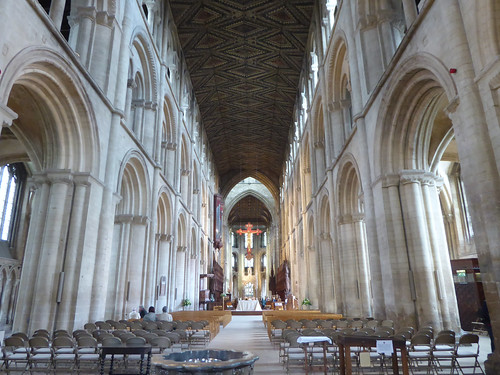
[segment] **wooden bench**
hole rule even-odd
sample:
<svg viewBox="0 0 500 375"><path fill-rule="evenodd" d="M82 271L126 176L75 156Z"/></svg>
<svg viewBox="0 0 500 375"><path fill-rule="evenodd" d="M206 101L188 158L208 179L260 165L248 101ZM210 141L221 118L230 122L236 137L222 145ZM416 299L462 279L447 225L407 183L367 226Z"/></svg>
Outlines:
<svg viewBox="0 0 500 375"><path fill-rule="evenodd" d="M171 314L174 320L187 321L189 320L194 321L198 321L205 320L209 322L209 328L212 340L219 332L221 323L225 327L231 320L232 316L230 311L180 311L176 312L172 312Z"/></svg>
<svg viewBox="0 0 500 375"><path fill-rule="evenodd" d="M272 327L271 322L278 319L285 321L291 319L297 320L298 321L304 319L310 320L321 319L323 320L332 319L338 320L342 318L342 314L322 313L318 310L285 310L283 311L263 311L263 319L264 323L267 328L269 338L271 341L272 333Z"/></svg>

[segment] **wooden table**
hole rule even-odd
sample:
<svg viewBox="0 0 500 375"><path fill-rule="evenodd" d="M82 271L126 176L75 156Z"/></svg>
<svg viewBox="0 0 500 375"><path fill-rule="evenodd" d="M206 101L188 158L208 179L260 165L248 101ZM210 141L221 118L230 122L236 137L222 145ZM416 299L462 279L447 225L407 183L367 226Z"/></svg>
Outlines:
<svg viewBox="0 0 500 375"><path fill-rule="evenodd" d="M121 374L114 374L113 370L114 358L115 355L141 355L140 370L140 375L150 375L151 358L151 354L152 350L151 346L147 345L148 346L136 346L138 347L126 346L101 347L100 356L101 367L100 368L100 375L104 375L104 368L105 358L107 355L111 355L111 360L110 365L109 374L119 375ZM147 356L146 372L143 374L143 361L146 354Z"/></svg>
<svg viewBox="0 0 500 375"><path fill-rule="evenodd" d="M352 375L351 352L351 346L353 346L369 348L377 346L377 341L382 340L392 341L394 349L392 355L392 364L393 374L399 375L398 361L397 354L397 349L400 349L401 355L402 371L403 375L409 375L407 352L406 344L405 340L388 337L389 338L383 338L372 336L346 336L340 335L335 341L339 347L340 371L341 375Z"/></svg>
<svg viewBox="0 0 500 375"><path fill-rule="evenodd" d="M332 342L330 338L326 336L301 336L297 339L297 343L301 344L303 348L305 357L305 367L306 375L308 374L309 370L314 370L313 366L308 364L308 353L307 349L308 349L310 343L321 343L323 351L323 365L319 366L323 371L325 375L327 374L327 357L326 359L327 352L326 345L327 343L331 344Z"/></svg>

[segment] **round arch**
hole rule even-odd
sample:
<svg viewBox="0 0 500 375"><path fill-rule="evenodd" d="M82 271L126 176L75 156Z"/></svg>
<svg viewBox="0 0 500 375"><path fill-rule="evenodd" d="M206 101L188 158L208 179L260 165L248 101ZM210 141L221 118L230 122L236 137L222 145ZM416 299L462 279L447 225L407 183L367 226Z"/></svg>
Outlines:
<svg viewBox="0 0 500 375"><path fill-rule="evenodd" d="M0 79L0 104L13 110L19 117L11 126L11 130L24 147L26 153L36 170L53 169L65 169L83 172L90 172L98 176L100 155L99 142L95 117L90 101L77 74L63 56L45 47L28 47L19 52L7 65Z"/></svg>

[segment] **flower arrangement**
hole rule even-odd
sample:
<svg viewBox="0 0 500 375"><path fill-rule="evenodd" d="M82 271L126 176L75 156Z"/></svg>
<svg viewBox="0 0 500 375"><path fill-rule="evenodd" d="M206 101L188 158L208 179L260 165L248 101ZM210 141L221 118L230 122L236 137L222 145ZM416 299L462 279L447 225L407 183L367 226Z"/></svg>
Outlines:
<svg viewBox="0 0 500 375"><path fill-rule="evenodd" d="M187 299L183 299L182 302L182 306L187 307L185 306L189 306L191 305L191 301L190 300L186 298Z"/></svg>
<svg viewBox="0 0 500 375"><path fill-rule="evenodd" d="M307 298L304 298L302 302L302 305L310 306L312 305L311 301Z"/></svg>

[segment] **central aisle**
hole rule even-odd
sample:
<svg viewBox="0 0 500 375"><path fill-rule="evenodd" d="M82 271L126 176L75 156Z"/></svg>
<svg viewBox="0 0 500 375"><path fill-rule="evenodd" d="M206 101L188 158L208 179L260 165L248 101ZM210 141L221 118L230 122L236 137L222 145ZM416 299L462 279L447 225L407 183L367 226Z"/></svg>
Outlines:
<svg viewBox="0 0 500 375"><path fill-rule="evenodd" d="M279 362L278 350L274 348L269 339L261 317L252 315L244 316L233 316L232 320L225 328L221 328L220 333L212 340L208 346L209 349L228 349L240 351L249 351L259 356L259 360L255 361L254 374L286 374L286 371Z"/></svg>

